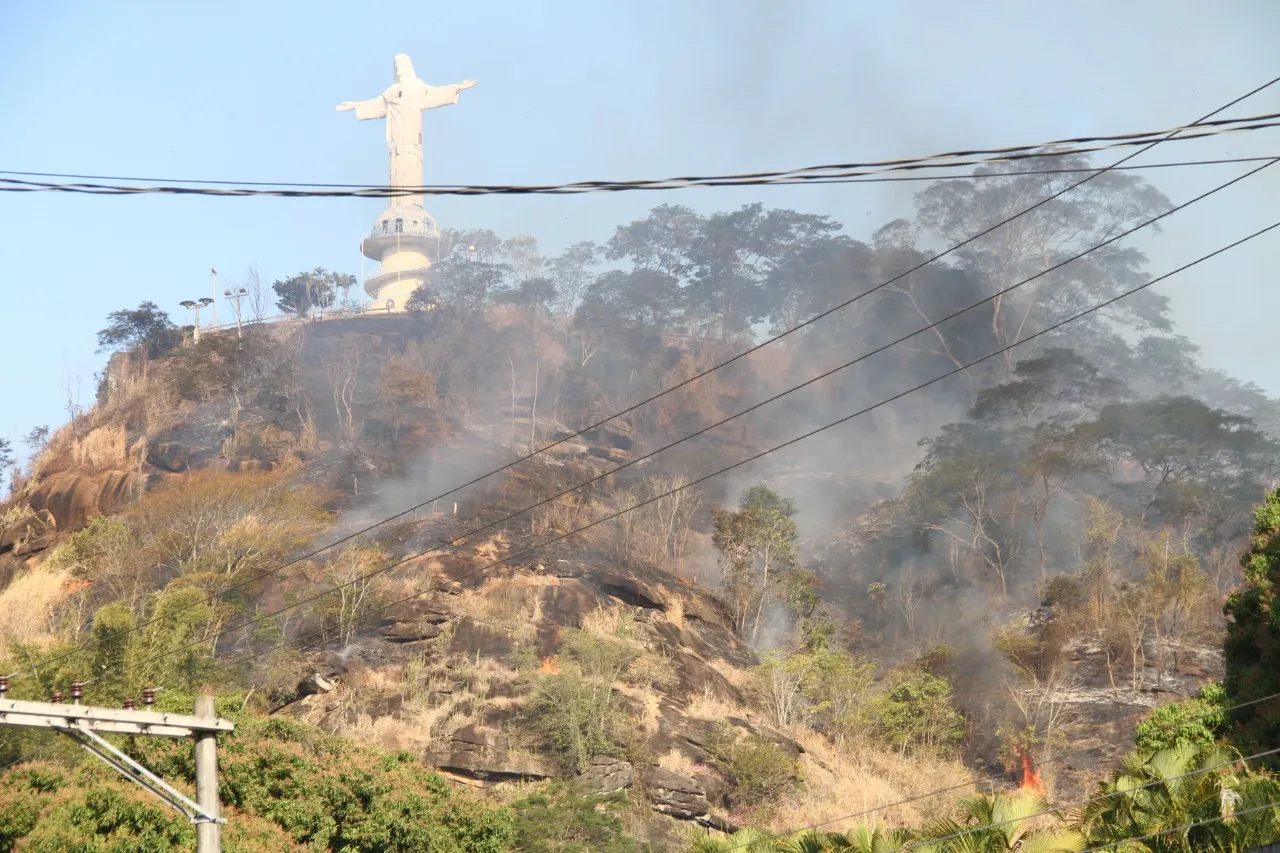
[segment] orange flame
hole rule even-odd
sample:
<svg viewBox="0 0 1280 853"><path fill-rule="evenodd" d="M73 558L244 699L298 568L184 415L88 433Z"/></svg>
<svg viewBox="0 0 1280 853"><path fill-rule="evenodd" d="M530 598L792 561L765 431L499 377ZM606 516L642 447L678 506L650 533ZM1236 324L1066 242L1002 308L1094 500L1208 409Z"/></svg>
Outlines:
<svg viewBox="0 0 1280 853"><path fill-rule="evenodd" d="M1028 750L1019 750L1022 767L1022 779L1020 787L1020 793L1030 793L1043 798L1046 794L1043 779L1035 767Z"/></svg>
<svg viewBox="0 0 1280 853"><path fill-rule="evenodd" d="M557 674L559 670L552 656L549 656L542 659L541 665L539 671L544 674Z"/></svg>

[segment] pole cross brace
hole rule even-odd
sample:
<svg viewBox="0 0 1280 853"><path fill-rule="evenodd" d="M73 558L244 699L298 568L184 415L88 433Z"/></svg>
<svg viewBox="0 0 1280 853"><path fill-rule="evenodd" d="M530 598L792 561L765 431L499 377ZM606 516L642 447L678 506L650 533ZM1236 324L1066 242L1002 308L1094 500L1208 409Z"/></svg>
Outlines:
<svg viewBox="0 0 1280 853"><path fill-rule="evenodd" d="M193 823L226 823L225 819L212 814L126 754L98 735L82 722L76 722L66 726L54 727L79 743L88 751L106 763L126 778L149 790L185 816Z"/></svg>

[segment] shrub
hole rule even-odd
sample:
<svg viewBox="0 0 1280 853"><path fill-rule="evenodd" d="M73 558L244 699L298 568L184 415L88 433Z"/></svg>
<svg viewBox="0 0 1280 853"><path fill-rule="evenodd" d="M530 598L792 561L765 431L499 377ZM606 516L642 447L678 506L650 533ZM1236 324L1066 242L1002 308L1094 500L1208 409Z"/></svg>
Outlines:
<svg viewBox="0 0 1280 853"><path fill-rule="evenodd" d="M522 853L636 853L642 849L636 840L626 834L616 813L627 804L627 796L622 793L612 795L584 797L571 784L555 783L543 791L510 803L514 824L514 848Z"/></svg>
<svg viewBox="0 0 1280 853"><path fill-rule="evenodd" d="M880 739L904 753L921 751L948 754L961 742L964 726L963 716L952 706L952 689L944 679L920 670L909 669L895 673L888 688L869 700L860 710L863 722Z"/></svg>
<svg viewBox="0 0 1280 853"><path fill-rule="evenodd" d="M1150 713L1137 725L1134 741L1140 754L1147 755L1176 746L1187 746L1197 749L1206 748L1214 744L1227 722L1226 711L1227 699L1225 689L1220 684L1210 684L1203 687L1196 698L1168 704Z"/></svg>
<svg viewBox="0 0 1280 853"><path fill-rule="evenodd" d="M734 805L756 810L763 806L776 806L783 797L798 787L802 781L799 762L775 742L758 733L750 733L739 739L737 730L725 721L717 724L707 744L707 749L713 761L733 783L729 796Z"/></svg>
<svg viewBox="0 0 1280 853"><path fill-rule="evenodd" d="M594 755L618 755L628 739L627 719L615 684L639 654L639 650L625 642L575 629L565 631L564 647L565 655L559 670L541 674L528 713L529 728L537 746L566 766L580 771L585 769Z"/></svg>
<svg viewBox="0 0 1280 853"><path fill-rule="evenodd" d="M220 785L224 802L237 810L269 820L296 843L322 849L352 851L466 851L470 853L497 853L508 849L512 834L510 814L455 794L441 777L425 768L414 754L366 749L297 721L244 715L236 717L237 730L220 743ZM137 755L166 779L194 784L194 762L189 743L158 743L155 738L136 743Z"/></svg>

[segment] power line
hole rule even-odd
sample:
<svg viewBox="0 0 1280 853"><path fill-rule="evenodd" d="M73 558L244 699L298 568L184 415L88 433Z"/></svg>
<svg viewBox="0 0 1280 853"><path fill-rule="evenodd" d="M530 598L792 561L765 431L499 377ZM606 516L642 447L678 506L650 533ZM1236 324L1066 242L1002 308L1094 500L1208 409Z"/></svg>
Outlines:
<svg viewBox="0 0 1280 853"><path fill-rule="evenodd" d="M804 185L818 185L897 182L930 182L960 180L1007 179L1019 177L1064 174L1076 174L1097 171L1098 166L1056 169L1029 169L1012 172L978 172L966 174L904 175L879 175L839 177L818 176L806 181ZM1247 163L1273 159L1273 155L1267 156L1218 158L1176 161L1125 166L1113 166L1108 170L1118 172ZM193 181L189 183L228 184L251 186L356 187L373 189L366 185L334 184L300 184L256 182L210 181ZM52 173L0 171L0 175L7 174L77 178L93 178L97 176ZM145 178L100 178L104 180L116 180L147 181ZM1069 156L1070 152L1053 152L1044 156ZM186 183L174 180L170 183ZM1004 161L989 161L995 163Z"/></svg>
<svg viewBox="0 0 1280 853"><path fill-rule="evenodd" d="M429 185L417 187L275 182L199 181L177 178L155 186L131 185L119 183L66 183L0 178L0 191L46 191L110 195L156 194L222 196L318 197L339 198L361 197L392 198L414 195L495 195L570 194L643 190L664 190L703 187L783 185L829 182L833 179L914 170L957 167L1081 154L1144 145L1175 138L1184 141L1231 133L1247 132L1280 126L1278 121L1254 121L1280 118L1280 113L1212 122L1205 120L1171 130L1064 141L1122 140L1105 144L1046 150L1032 150L1063 144L1058 142L863 163L816 166L780 171L616 181L585 181L563 184L507 185ZM165 178L95 178L95 180L159 183ZM0 174L35 176L61 176L65 173L45 173L8 170ZM294 187L294 189L254 189L262 187Z"/></svg>
<svg viewBox="0 0 1280 853"><path fill-rule="evenodd" d="M1206 118L1188 125L1160 130L1105 136L1079 137L1032 144L985 149L968 149L918 157L815 166L767 172L739 173L735 175L693 176L654 180L636 180L631 183L658 183L677 180L708 180L735 177L759 177L780 176L797 173L908 164L989 154L1011 153L1072 144L1080 144L1102 141L1130 140L1176 133L1189 129L1219 127L1246 122L1256 122L1280 118L1280 113L1267 113L1240 118L1211 121ZM8 170L0 170L0 175L88 180L122 181L245 186L269 186L311 188L393 188L387 185L305 182L279 182L202 179L153 178L130 176ZM583 186L628 183L623 181L588 181L558 186ZM448 188L463 188L465 185L439 185Z"/></svg>
<svg viewBox="0 0 1280 853"><path fill-rule="evenodd" d="M531 554L547 546L573 537L640 508L703 483L889 404L998 356L1105 308L1123 299L1280 227L1280 220L1228 245L1051 325L980 358L957 367L939 376L824 425L633 505L610 513L599 519L500 559L485 564L446 581L385 605L374 612L380 612L415 599ZM408 555L331 589L288 604L273 612L259 616L218 634L214 640L240 631L357 584L362 584L430 551ZM209 640L203 639L103 673L84 683L96 683L111 674L119 674L207 644Z"/></svg>
<svg viewBox="0 0 1280 853"><path fill-rule="evenodd" d="M345 542L350 541L379 527L480 482L634 411L698 380L853 304L863 298L885 288L982 237L1136 157L1165 140L1156 140L1145 147L1128 155L1110 166L1101 169L955 245L920 262L886 281L824 311L771 338L749 348L650 397L514 460L503 466L408 508L396 514L347 535L247 580L165 616L153 618L134 627L136 631L195 606L209 603L237 589L290 567ZM1189 126L1197 126L1216 115L1280 81L1277 77L1209 113ZM40 663L37 667L61 660L92 647L95 643L91 641ZM15 677L24 671L20 670L10 676Z"/></svg>
<svg viewBox="0 0 1280 853"><path fill-rule="evenodd" d="M805 186L814 185L904 182L934 182L959 180L1008 179L1021 177L1063 174L1076 174L1097 171L1097 167L1079 167L1062 169L1035 169L1010 172L979 172L968 174L913 175L893 175L858 177L838 177L817 179L805 182ZM1181 161L1113 167L1107 171L1119 172L1180 167L1190 167L1257 162L1274 159L1274 156L1240 157Z"/></svg>

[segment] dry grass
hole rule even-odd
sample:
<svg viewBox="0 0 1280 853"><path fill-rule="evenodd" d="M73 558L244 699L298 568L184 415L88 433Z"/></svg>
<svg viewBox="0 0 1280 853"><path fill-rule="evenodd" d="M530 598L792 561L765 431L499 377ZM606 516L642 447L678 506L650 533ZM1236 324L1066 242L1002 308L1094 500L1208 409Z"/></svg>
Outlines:
<svg viewBox="0 0 1280 853"><path fill-rule="evenodd" d="M686 776L691 776L697 769L695 762L679 750L673 748L658 758L657 763L659 767L665 770Z"/></svg>
<svg viewBox="0 0 1280 853"><path fill-rule="evenodd" d="M505 533L499 532L486 541L476 546L475 551L476 556L486 562L491 562L500 558L509 551L510 543Z"/></svg>
<svg viewBox="0 0 1280 853"><path fill-rule="evenodd" d="M37 568L17 576L0 594L0 638L9 641L32 642L42 644L53 639L49 633L51 616L55 607L65 596L66 573Z"/></svg>
<svg viewBox="0 0 1280 853"><path fill-rule="evenodd" d="M667 604L664 613L666 619L673 624L683 628L685 624L685 605L683 599L677 596L672 596L670 601Z"/></svg>
<svg viewBox="0 0 1280 853"><path fill-rule="evenodd" d="M833 821L827 828L831 831L847 831L859 823L881 822L896 825L918 825L933 816L950 809L957 799L973 792L967 785L972 777L959 761L913 756L909 758L875 743L850 741L839 747L812 731L800 729L794 737L807 750L801 761L806 786L798 797L780 808L775 818L777 827L808 825ZM950 792L903 805L890 805L901 800L951 786L964 786ZM852 812L868 812L855 819L836 820Z"/></svg>
<svg viewBox="0 0 1280 853"><path fill-rule="evenodd" d="M120 469L129 463L128 442L125 429L119 425L106 425L92 430L83 438L73 442L71 448L72 457L77 467L91 473L100 471Z"/></svg>
<svg viewBox="0 0 1280 853"><path fill-rule="evenodd" d="M603 605L583 616L579 627L585 632L599 637L616 639L624 636L634 620L627 609L620 605Z"/></svg>
<svg viewBox="0 0 1280 853"><path fill-rule="evenodd" d="M659 695L653 690L641 687L636 687L618 684L614 689L619 693L639 703L642 709L639 718L633 718L645 732L653 733L658 731L661 714L661 700Z"/></svg>
<svg viewBox="0 0 1280 853"><path fill-rule="evenodd" d="M735 666L721 659L716 658L707 661L708 665L724 677L732 685L740 690L750 690L754 685L756 677L749 671Z"/></svg>
<svg viewBox="0 0 1280 853"><path fill-rule="evenodd" d="M709 690L704 690L703 694L693 696L685 710L686 715L693 718L709 721L718 721L730 716L742 718L747 718L751 715L747 709L736 703L725 700L715 695Z"/></svg>
<svg viewBox="0 0 1280 853"><path fill-rule="evenodd" d="M551 533L565 533L583 526L591 521L591 513L589 503L576 495L565 495L534 510L530 521L532 533L536 536L542 536Z"/></svg>
<svg viewBox="0 0 1280 853"><path fill-rule="evenodd" d="M520 642L531 642L536 639L539 626L543 619L542 595L540 587L550 585L545 582L539 583L536 578L517 577L494 580L477 590L466 590L450 599L450 608L455 615L469 617L478 622L498 628Z"/></svg>

